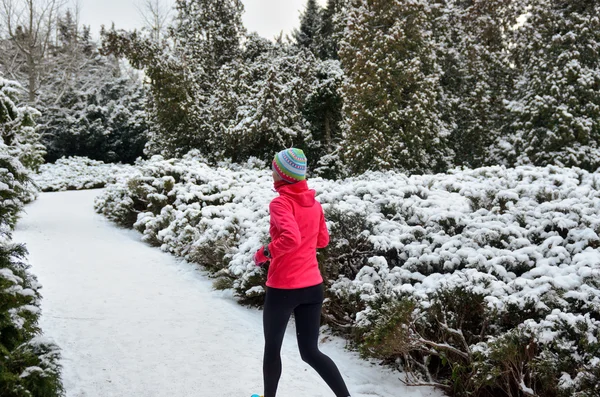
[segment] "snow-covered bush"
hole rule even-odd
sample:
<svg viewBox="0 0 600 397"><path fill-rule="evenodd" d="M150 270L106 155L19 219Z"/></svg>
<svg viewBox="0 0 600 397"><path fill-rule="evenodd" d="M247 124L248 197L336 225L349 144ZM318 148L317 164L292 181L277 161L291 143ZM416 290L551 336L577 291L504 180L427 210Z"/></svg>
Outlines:
<svg viewBox="0 0 600 397"><path fill-rule="evenodd" d="M0 395L10 397L43 396L49 397L62 395L62 385L60 380L59 353L57 346L39 336L40 332L38 325L40 300L39 285L34 277L28 270L29 266L25 259L26 251L25 247L12 242L10 232L16 223L25 203L34 199L37 192L30 180L30 170L18 158L24 159L30 168L35 167L37 162L33 155L35 146L19 145L18 135L7 141L12 144L8 146L0 140ZM7 107L0 107L0 129L3 133L11 129L11 121L5 118L1 110ZM1 137L6 140L7 134ZM25 133L32 132L26 129Z"/></svg>
<svg viewBox="0 0 600 397"><path fill-rule="evenodd" d="M55 344L39 336L40 331L37 325L40 313L40 302L39 285L36 279L28 270L29 266L25 260L26 251L24 246L12 243L6 224L2 224L0 234L0 376L0 395L13 397L44 396L60 396L63 390L60 378L59 349Z"/></svg>
<svg viewBox="0 0 600 397"><path fill-rule="evenodd" d="M45 148L40 142L40 134L34 119L40 115L37 110L19 101L19 95L23 93L23 88L18 82L10 80L4 79L0 72L0 137L5 151L13 157L17 158L24 166L34 170L44 161Z"/></svg>
<svg viewBox="0 0 600 397"><path fill-rule="evenodd" d="M10 228L14 227L18 219L19 215L25 204L35 199L37 195L37 191L31 182L29 170L24 167L19 160L15 158L8 153L8 148L0 143L0 222L5 224Z"/></svg>
<svg viewBox="0 0 600 397"><path fill-rule="evenodd" d="M136 172L136 168L130 165L112 164L106 164L102 162L83 157L71 157L59 159L53 164L43 164L40 168L39 173L33 176L34 181L43 192L53 191L76 190L100 188L104 187L108 183L114 183L119 177L130 176Z"/></svg>
<svg viewBox="0 0 600 397"><path fill-rule="evenodd" d="M309 180L326 212L332 237L329 247L318 254L328 288L325 318L334 329L348 334L364 352L401 365L414 377L411 382L435 384L457 393L526 395L587 396L597 394L600 327L600 175L577 169L522 167L516 168L492 167L441 174L408 177L394 172L372 173L340 181ZM275 195L269 170L224 164L213 169L191 154L178 161L156 157L138 164L141 174L108 187L96 203L96 210L143 233L143 239L187 260L200 263L234 287L241 301L251 303L262 301L265 271L252 264L253 252L268 240L268 203Z"/></svg>

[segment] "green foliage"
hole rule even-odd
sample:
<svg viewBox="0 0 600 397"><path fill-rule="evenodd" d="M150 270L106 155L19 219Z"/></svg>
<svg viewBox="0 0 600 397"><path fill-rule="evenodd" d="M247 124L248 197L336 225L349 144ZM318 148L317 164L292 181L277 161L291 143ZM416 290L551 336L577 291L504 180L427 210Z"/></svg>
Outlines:
<svg viewBox="0 0 600 397"><path fill-rule="evenodd" d="M174 50L186 60L185 65L190 75L186 76L196 83L201 93L206 94L213 82L220 67L232 61L238 56L240 49L240 43L245 33L241 18L244 8L243 3L239 0L177 0L175 6L177 13L174 25L171 30L171 36L178 39Z"/></svg>
<svg viewBox="0 0 600 397"><path fill-rule="evenodd" d="M361 267L366 263L366 259L375 253L372 243L368 240L369 230L374 226L368 222L365 214L353 213L349 213L333 207L325 211L326 218L330 223L330 230L331 240L329 245L325 248L319 251L319 261L324 279L329 280L336 280L339 276L343 276L354 279Z"/></svg>
<svg viewBox="0 0 600 397"><path fill-rule="evenodd" d="M14 228L24 204L36 196L28 173L42 163L43 147L39 143L39 137L32 116L38 112L26 106L19 106L17 96L20 92L20 86L14 82L0 78L0 187L0 267L0 395L10 397L27 397L31 396L54 397L63 395L60 373L58 348L52 343L39 339L39 285L33 275L28 271L29 266L25 261L26 251L25 247L11 242L10 230Z"/></svg>
<svg viewBox="0 0 600 397"><path fill-rule="evenodd" d="M509 103L511 131L514 135L507 149L516 163L541 165L554 164L565 167L574 166L593 171L600 167L600 63L597 49L600 44L600 4L593 1L540 1L520 1L522 9L527 9L528 16L523 25L515 30L511 40L515 45L511 53L511 60L519 74L519 79L515 87L514 100Z"/></svg>
<svg viewBox="0 0 600 397"><path fill-rule="evenodd" d="M410 173L421 173L445 170L449 164L449 153L446 141L448 126L440 119L437 108L437 100L441 94L439 82L439 68L436 62L435 43L427 32L433 28L428 1L399 2L382 0L363 0L350 3L346 33L340 44L340 56L346 77L346 83L343 88L345 121L348 125L345 158L354 173L360 173L369 170L399 169Z"/></svg>
<svg viewBox="0 0 600 397"><path fill-rule="evenodd" d="M146 101L146 110L148 114L150 127L147 147L149 153L162 153L171 155L182 154L186 152L192 147L200 146L192 132L191 122L188 105L186 103L192 94L184 72L183 65L170 55L170 50L165 43L157 43L137 32L118 31L114 29L101 31L102 43L101 53L105 55L113 55L119 57L124 57L136 68L144 70L149 88Z"/></svg>
<svg viewBox="0 0 600 397"><path fill-rule="evenodd" d="M53 105L43 109L47 116L42 118L43 125L41 130L44 135L43 140L49 150L45 158L51 163L63 157L81 156L106 162L119 162L132 163L143 154L148 127L145 111L145 96L140 82L127 77L115 76L91 88L87 87L83 90L79 87L68 89ZM105 72L110 75L118 71L105 66Z"/></svg>
<svg viewBox="0 0 600 397"><path fill-rule="evenodd" d="M268 263L259 268L255 268L242 279L234 280L234 288L237 297L240 303L246 305L257 307L263 307L267 277L269 267Z"/></svg>
<svg viewBox="0 0 600 397"><path fill-rule="evenodd" d="M39 300L38 283L28 270L29 266L25 262L26 251L24 246L8 242L9 236L5 230L7 220L2 213L0 252L0 395L14 397L38 396L53 397L64 395L60 378L60 367L58 363L60 356L58 349L54 344L38 338Z"/></svg>
<svg viewBox="0 0 600 397"><path fill-rule="evenodd" d="M343 32L343 27L341 21L344 11L343 6L344 0L328 0L326 6L321 13L321 19L316 37L314 41L315 53L322 60L334 59L335 60L339 59L338 51L339 47L339 39Z"/></svg>
<svg viewBox="0 0 600 397"><path fill-rule="evenodd" d="M136 221L139 213L146 210L148 206L147 198L149 193L154 189L147 183L148 179L141 177L131 179L127 182L127 186L121 189L113 189L111 192L111 199L108 204L96 202L95 207L96 211L101 213L111 220L120 225L125 227L132 228Z"/></svg>
<svg viewBox="0 0 600 397"><path fill-rule="evenodd" d="M29 171L16 159L5 152L5 148L0 147L0 180L4 186L0 193L0 225L14 228L25 203L29 202L35 198L35 192L29 175Z"/></svg>
<svg viewBox="0 0 600 397"><path fill-rule="evenodd" d="M316 44L317 36L321 29L321 18L322 10L316 0L307 0L305 8L300 17L300 25L299 29L295 29L292 35L297 46L311 50L312 52L316 54Z"/></svg>
<svg viewBox="0 0 600 397"><path fill-rule="evenodd" d="M318 175L334 178L340 173L335 171L335 165L327 162L327 156L330 156L341 143L342 139L342 128L341 124L343 119L342 108L343 102L341 94L341 88L343 80L343 72L338 61L326 61L318 63L315 86L307 96L302 113L307 122L311 140L307 140L303 148L309 159L315 159L316 166L311 165Z"/></svg>
<svg viewBox="0 0 600 397"><path fill-rule="evenodd" d="M209 142L217 150L213 153L239 162L255 157L270 163L274 154L286 147L299 147L305 149L316 146L316 140L309 133L307 120L303 117L302 112L314 87L318 62L312 53L307 50L298 51L285 44L265 45L251 36L250 45L263 47L259 53L251 53L252 60L232 64L222 68L212 98L213 106L210 111L214 134Z"/></svg>
<svg viewBox="0 0 600 397"><path fill-rule="evenodd" d="M439 83L443 92L439 105L440 116L450 129L449 144L454 154L454 164L473 168L485 165L496 164L503 159L490 155L497 152L504 134L503 127L506 122L506 111L504 101L508 98L515 75L508 58L509 46L505 32L510 31L518 16L513 9L514 0L476 0L474 1L442 1L439 9L434 10L435 17L433 33L437 42L438 61L443 72Z"/></svg>
<svg viewBox="0 0 600 397"><path fill-rule="evenodd" d="M234 279L227 277L218 277L213 283L213 288L216 290L225 290L232 289L234 286Z"/></svg>
<svg viewBox="0 0 600 397"><path fill-rule="evenodd" d="M44 162L43 157L45 153L45 148L40 142L40 133L34 119L41 114L35 109L20 102L19 95L23 93L21 85L14 81L4 79L0 72L0 136L2 144L10 155L18 159L21 164L32 170L37 170L40 165Z"/></svg>
<svg viewBox="0 0 600 397"><path fill-rule="evenodd" d="M380 307L377 311L377 316L372 318L369 326L358 329L360 351L366 356L379 358L389 363L396 364L414 349L412 345L410 326L412 319L412 314L415 308L415 303L408 299L402 299L399 300L376 305Z"/></svg>
<svg viewBox="0 0 600 397"><path fill-rule="evenodd" d="M60 353L57 345L35 338L19 346L7 355L4 360L0 359L0 394L7 397L56 397L65 395L60 376L61 367L57 364L60 359Z"/></svg>
<svg viewBox="0 0 600 397"><path fill-rule="evenodd" d="M206 121L211 119L211 97L220 69L238 59L241 51L241 45L245 32L241 19L244 8L241 0L178 0L175 6L177 13L174 25L170 31L174 43L173 50L181 66L188 94L183 103L190 123L189 130L184 133L185 143L177 145L176 154L184 153L188 150L194 148L201 150L205 155L210 155L222 146L214 138L213 126ZM166 130L166 135L172 135L172 131Z"/></svg>
<svg viewBox="0 0 600 397"><path fill-rule="evenodd" d="M213 154L223 149L222 136L216 136L210 121L213 116L211 97L221 69L240 58L241 44L245 31L241 23L242 3L238 0L217 1L213 0L178 0L175 5L177 13L174 23L169 30L169 40L159 43L137 32L130 33L117 30L103 31L103 53L126 57L137 68L144 69L150 85L147 111L150 115L151 125L147 153L158 153L170 156L180 156L192 149L199 149L207 156L223 158Z"/></svg>

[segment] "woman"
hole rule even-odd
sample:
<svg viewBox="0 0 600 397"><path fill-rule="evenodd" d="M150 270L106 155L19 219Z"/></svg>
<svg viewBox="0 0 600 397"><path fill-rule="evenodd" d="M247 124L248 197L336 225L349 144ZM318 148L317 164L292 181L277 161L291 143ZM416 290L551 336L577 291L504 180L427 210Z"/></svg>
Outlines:
<svg viewBox="0 0 600 397"><path fill-rule="evenodd" d="M285 332L290 315L294 312L298 345L302 359L315 369L338 397L349 397L350 395L338 369L331 359L319 351L318 345L321 311L324 295L323 281L317 262L316 249L327 246L329 237L322 208L319 202L315 200L315 190L309 190L305 179L306 169L306 158L302 150L292 148L281 151L275 157L272 164L275 188L279 194L270 204L270 230L271 242L257 251L253 259L258 266L270 261L263 317L265 344L263 367L264 387L264 397L275 397L282 370L280 352Z"/></svg>

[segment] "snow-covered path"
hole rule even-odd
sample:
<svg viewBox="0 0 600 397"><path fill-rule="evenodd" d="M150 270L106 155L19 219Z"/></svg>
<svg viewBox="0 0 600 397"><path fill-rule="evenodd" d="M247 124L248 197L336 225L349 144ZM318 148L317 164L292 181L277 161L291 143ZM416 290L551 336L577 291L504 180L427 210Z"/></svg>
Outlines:
<svg viewBox="0 0 600 397"><path fill-rule="evenodd" d="M228 293L213 291L211 282L194 266L141 242L139 233L118 228L93 211L93 200L99 191L43 193L38 200L27 207L14 235L14 241L27 243L32 270L43 286L41 326L47 336L56 341L62 348L63 377L68 397L183 397L194 396L245 397L261 392L262 332L261 312L238 305ZM397 374L360 360L357 355L344 350L342 341L334 338L323 344L321 348L337 362L354 397L395 397L442 396L439 392L428 389L404 387ZM297 352L294 330L290 325L282 353L284 367L279 394L283 397L329 397L333 395L315 372L301 361Z"/></svg>

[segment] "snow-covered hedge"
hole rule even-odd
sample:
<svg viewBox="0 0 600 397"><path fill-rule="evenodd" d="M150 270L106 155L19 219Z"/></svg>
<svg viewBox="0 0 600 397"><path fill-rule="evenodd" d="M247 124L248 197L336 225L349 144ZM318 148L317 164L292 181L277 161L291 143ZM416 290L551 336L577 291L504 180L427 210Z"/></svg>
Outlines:
<svg viewBox="0 0 600 397"><path fill-rule="evenodd" d="M45 192L53 191L76 190L102 188L108 183L112 183L124 175L131 175L132 172L136 172L136 168L130 165L114 164L106 164L102 162L83 157L71 157L59 159L53 164L42 164L38 174L34 175L34 180L41 190Z"/></svg>
<svg viewBox="0 0 600 397"><path fill-rule="evenodd" d="M437 384L458 395L592 396L600 393L600 174L548 166L515 168L491 167L445 174L408 177L397 173L370 173L343 181L309 180L326 212L332 237L331 245L318 255L329 288L325 314L328 324L352 338L363 352L402 366L413 376L412 383ZM265 271L252 265L252 253L268 239L268 201L274 197L270 172L246 165L211 168L191 155L177 161L157 157L138 164L142 173L112 185L97 200L95 209L117 222L141 231L145 240L169 252L206 266L220 278L220 285L233 285L241 301L257 304L262 299Z"/></svg>
<svg viewBox="0 0 600 397"><path fill-rule="evenodd" d="M33 199L37 193L29 179L29 172L16 157L15 158L0 141L0 395L17 397L36 396L60 396L63 390L60 378L59 349L55 344L42 338L38 325L40 300L39 285L35 277L28 270L29 266L26 260L26 248L11 241L11 232L25 203Z"/></svg>

